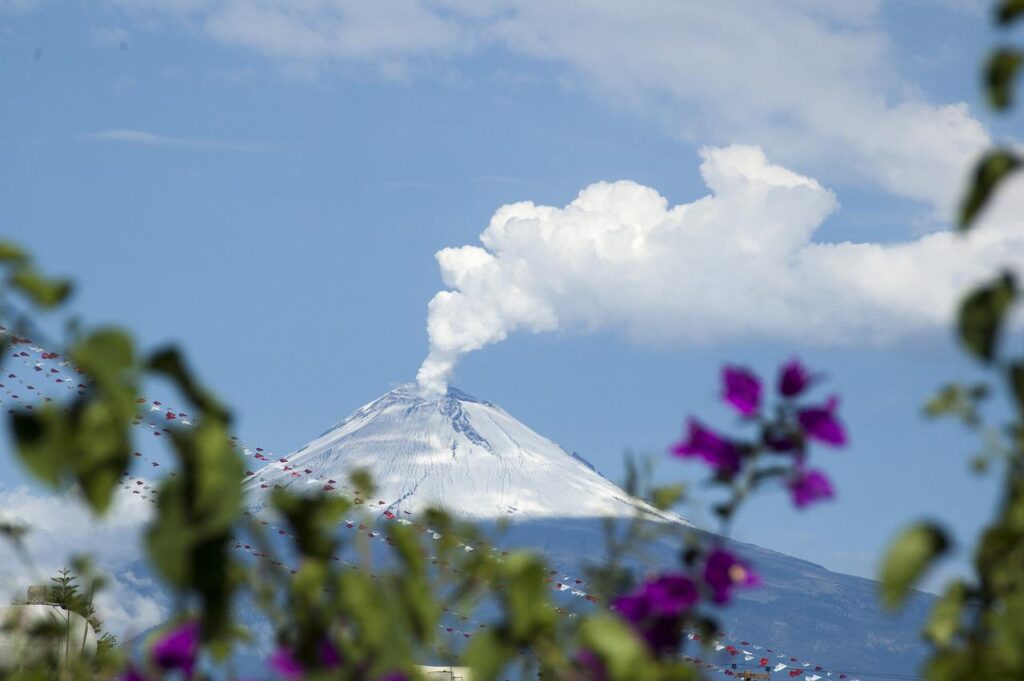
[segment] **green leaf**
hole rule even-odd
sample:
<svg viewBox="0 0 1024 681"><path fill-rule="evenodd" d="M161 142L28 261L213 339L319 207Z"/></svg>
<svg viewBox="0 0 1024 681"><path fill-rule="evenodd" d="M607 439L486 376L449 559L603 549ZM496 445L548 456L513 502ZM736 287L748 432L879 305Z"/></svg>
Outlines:
<svg viewBox="0 0 1024 681"><path fill-rule="evenodd" d="M669 508L679 502L685 496L686 487L683 483L655 488L653 491L652 498L653 505L657 508L663 510Z"/></svg>
<svg viewBox="0 0 1024 681"><path fill-rule="evenodd" d="M131 454L131 424L135 411L136 381L137 377L133 345L130 337L120 330L108 328L98 330L81 339L69 351L70 357L93 382L86 394L75 401L67 412L45 411L45 419L35 421L23 419L14 427L22 429L25 436L22 440L27 447L34 431L37 438L41 428L46 428L46 436L39 441L27 462L34 472L52 485L60 485L68 476L78 482L87 501L100 514L108 508L119 477L127 469Z"/></svg>
<svg viewBox="0 0 1024 681"><path fill-rule="evenodd" d="M920 523L905 530L890 546L882 562L880 579L882 603L889 609L897 609L903 604L911 590L934 561L948 550L949 542L943 529L933 523Z"/></svg>
<svg viewBox="0 0 1024 681"><path fill-rule="evenodd" d="M357 494L366 499L373 495L375 489L375 485L368 470L360 468L353 471L350 476L349 480Z"/></svg>
<svg viewBox="0 0 1024 681"><path fill-rule="evenodd" d="M547 575L546 567L534 556L525 552L515 552L510 555L501 566L501 582L505 585L504 602L508 620L508 636L515 645L527 645L535 639L549 636L554 628L555 610L550 607L547 596L549 592L548 586L544 581Z"/></svg>
<svg viewBox="0 0 1024 681"><path fill-rule="evenodd" d="M1016 295L1016 284L1012 275L1006 271L994 282L980 287L971 292L961 303L958 325L960 336L969 352L985 362L991 362L995 357L999 335L1004 317Z"/></svg>
<svg viewBox="0 0 1024 681"><path fill-rule="evenodd" d="M188 521L188 502L184 481L180 478L168 478L161 484L157 498L158 512L146 532L147 550L150 560L160 575L174 587L184 590L190 584L192 561L192 547L195 541L194 532Z"/></svg>
<svg viewBox="0 0 1024 681"><path fill-rule="evenodd" d="M149 556L160 574L183 594L197 594L202 605L201 614L204 636L223 640L230 636L230 605L236 582L229 544L233 525L241 513L241 493L242 463L230 444L223 424L210 420L203 420L193 429L174 432L171 441L176 450L180 466L177 477L165 478L158 495L158 512L145 534Z"/></svg>
<svg viewBox="0 0 1024 681"><path fill-rule="evenodd" d="M242 481L244 470L241 460L230 443L227 431L222 424L205 420L193 428L193 438L179 436L173 439L176 445L180 442L185 443L184 451L185 477L191 484L193 511L197 527L213 534L228 530L240 514L242 497Z"/></svg>
<svg viewBox="0 0 1024 681"><path fill-rule="evenodd" d="M958 226L959 230L966 230L970 227L1001 182L1007 178L1009 174L1016 170L1020 163L1019 159L1008 150L996 149L987 153L977 164L967 193L961 202Z"/></svg>
<svg viewBox="0 0 1024 681"><path fill-rule="evenodd" d="M985 78L987 94L992 107L998 110L1004 110L1011 106L1013 102L1015 80L1024 58L1020 51L1004 47L993 51L989 58L985 67Z"/></svg>
<svg viewBox="0 0 1024 681"><path fill-rule="evenodd" d="M283 489L274 489L271 498L271 505L285 517L295 537L296 547L302 555L316 558L322 561L327 561L337 549L336 530L343 516L350 507L348 500L338 496L319 495L313 496L293 494Z"/></svg>
<svg viewBox="0 0 1024 681"><path fill-rule="evenodd" d="M187 367L179 350L174 347L167 347L154 352L148 360L148 366L150 370L164 375L171 379L192 403L207 416L225 422L229 421L229 413L209 391L199 384Z"/></svg>
<svg viewBox="0 0 1024 681"><path fill-rule="evenodd" d="M24 464L33 475L53 487L61 485L62 474L68 455L72 450L72 431L68 422L54 407L48 406L42 410L24 411L16 411L11 417L12 430L18 454Z"/></svg>
<svg viewBox="0 0 1024 681"><path fill-rule="evenodd" d="M989 396L989 387L985 384L964 385L960 384L948 384L930 398L926 403L924 407L925 414L930 417L952 416L958 418L968 425L977 425L980 421L978 409L979 403Z"/></svg>
<svg viewBox="0 0 1024 681"><path fill-rule="evenodd" d="M225 429L215 422L204 421L191 430L174 433L171 440L177 452L180 468L177 476L166 479L162 485L158 496L160 511L150 529L150 539L158 544L162 553L157 563L169 565L167 572L176 575L168 578L180 585L186 584L188 570L176 565L177 560L193 561L195 548L205 540L218 538L227 534L240 514L242 494L241 490L242 464L228 442Z"/></svg>
<svg viewBox="0 0 1024 681"><path fill-rule="evenodd" d="M968 595L968 586L961 580L957 580L949 585L941 599L934 605L924 632L928 639L940 647L948 647L952 642L959 629Z"/></svg>
<svg viewBox="0 0 1024 681"><path fill-rule="evenodd" d="M6 240L0 240L0 262L22 263L27 261L28 257L26 252L18 246Z"/></svg>
<svg viewBox="0 0 1024 681"><path fill-rule="evenodd" d="M1018 361L1011 365L1008 372L1008 376L1011 390L1017 405L1018 412L1024 417L1024 362Z"/></svg>
<svg viewBox="0 0 1024 681"><path fill-rule="evenodd" d="M473 679L481 681L491 681L496 678L501 670L515 654L515 649L495 630L491 628L479 632L473 636L464 658L473 669Z"/></svg>
<svg viewBox="0 0 1024 681"><path fill-rule="evenodd" d="M1024 12L1024 0L1001 0L996 7L996 20L998 24L1005 26L1010 24L1019 19Z"/></svg>
<svg viewBox="0 0 1024 681"><path fill-rule="evenodd" d="M389 528L391 537L404 566L397 581L395 590L404 610L405 619L409 628L418 640L425 641L433 634L441 615L441 609L432 596L433 592L425 571L426 565L426 558L417 541L418 534L409 527L394 523Z"/></svg>
<svg viewBox="0 0 1024 681"><path fill-rule="evenodd" d="M130 439L128 433L130 415L120 414L106 401L97 397L77 402L67 414L49 405L41 409L17 412L13 415L12 428L20 457L30 471L40 479L54 487L59 487L72 477L78 483L86 500L94 510L101 514L107 510L120 477L127 468L131 456Z"/></svg>
<svg viewBox="0 0 1024 681"><path fill-rule="evenodd" d="M63 302L70 294L73 286L69 280L45 277L35 270L27 266L21 266L9 278L9 284L14 288L20 291L41 308L51 308Z"/></svg>
<svg viewBox="0 0 1024 681"><path fill-rule="evenodd" d="M645 646L635 635L625 623L613 616L606 614L600 614L586 619L580 627L581 643L600 658L611 681L630 681L651 678L650 658Z"/></svg>
<svg viewBox="0 0 1024 681"><path fill-rule="evenodd" d="M391 523L388 529L396 550L403 563L406 573L420 574L425 570L426 562L426 556L417 542L418 534L409 527L396 523Z"/></svg>
<svg viewBox="0 0 1024 681"><path fill-rule="evenodd" d="M134 380L135 359L134 344L131 337L125 332L117 328L109 327L99 329L91 333L73 346L69 353L74 362L87 374L105 387L112 387L127 380Z"/></svg>
<svg viewBox="0 0 1024 681"><path fill-rule="evenodd" d="M101 514L107 510L120 477L128 467L131 455L130 414L108 400L98 398L86 402L78 412L79 416L76 423L74 459L71 463L76 478L89 504Z"/></svg>

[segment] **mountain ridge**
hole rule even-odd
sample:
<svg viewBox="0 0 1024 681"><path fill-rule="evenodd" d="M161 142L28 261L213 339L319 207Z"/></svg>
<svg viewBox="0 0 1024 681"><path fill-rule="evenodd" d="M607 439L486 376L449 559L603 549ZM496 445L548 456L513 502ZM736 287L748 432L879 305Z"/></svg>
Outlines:
<svg viewBox="0 0 1024 681"><path fill-rule="evenodd" d="M451 387L441 395L425 393L414 384L404 384L362 406L313 440L262 470L259 479L251 479L247 490L257 506L262 505L263 490L278 486L295 490L304 488L325 489L325 481L346 481L358 470L367 470L376 486L374 495L384 510L414 514L436 506L458 517L481 520L562 517L629 518L639 513L646 518L671 523L690 524L675 513L662 511L630 495L601 475L589 461L533 431L495 404ZM295 469L312 471L311 475L296 476Z"/></svg>

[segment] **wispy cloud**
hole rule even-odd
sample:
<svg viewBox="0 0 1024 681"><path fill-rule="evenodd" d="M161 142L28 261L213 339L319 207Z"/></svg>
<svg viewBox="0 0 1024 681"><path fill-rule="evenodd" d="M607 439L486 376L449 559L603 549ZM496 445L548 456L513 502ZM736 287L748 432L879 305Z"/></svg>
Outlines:
<svg viewBox="0 0 1024 681"><path fill-rule="evenodd" d="M929 204L945 217L960 190L968 164L990 141L986 131L964 103L932 103L918 85L900 76L880 0L851 3L840 0L720 1L708 3L676 3L660 1L565 3L546 0L489 0L485 2L406 0L386 4L336 0L298 3L288 0L242 3L223 0L114 0L134 12L147 11L172 16L224 44L245 47L283 62L293 73L319 73L322 63L369 64L385 75L407 71L432 60L444 61L496 48L563 67L566 79L605 101L663 123L672 135L698 143L754 143L783 163L835 183L853 181ZM971 10L980 0L928 0L949 10Z"/></svg>
<svg viewBox="0 0 1024 681"><path fill-rule="evenodd" d="M41 4L41 0L0 0L0 14L5 13L11 14L25 12L34 9Z"/></svg>
<svg viewBox="0 0 1024 681"><path fill-rule="evenodd" d="M246 152L260 151L264 148L261 144L249 142L234 142L188 138L169 136L141 130L120 129L83 133L80 137L87 140L157 147L172 147L198 149Z"/></svg>

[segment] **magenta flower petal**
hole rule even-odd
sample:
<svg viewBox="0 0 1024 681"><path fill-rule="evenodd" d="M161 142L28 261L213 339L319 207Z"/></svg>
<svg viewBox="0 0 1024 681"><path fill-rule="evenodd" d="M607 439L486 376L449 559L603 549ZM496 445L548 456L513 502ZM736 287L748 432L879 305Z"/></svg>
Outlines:
<svg viewBox="0 0 1024 681"><path fill-rule="evenodd" d="M683 575L670 573L645 583L628 595L619 597L613 601L613 609L624 619L630 623L639 636L643 638L654 651L659 652L671 650L677 648L681 639L681 615L696 603L698 596L696 588L690 579Z"/></svg>
<svg viewBox="0 0 1024 681"><path fill-rule="evenodd" d="M712 592L712 599L717 603L724 604L730 600L732 589L739 587L752 587L760 584L760 578L752 569L729 552L721 549L715 549L708 556L705 566L704 580Z"/></svg>
<svg viewBox="0 0 1024 681"><path fill-rule="evenodd" d="M163 634L154 644L151 651L155 665L165 670L178 669L182 670L186 677L191 678L198 653L199 645L200 628L199 623L193 620L185 623Z"/></svg>
<svg viewBox="0 0 1024 681"><path fill-rule="evenodd" d="M723 397L729 403L742 415L747 416L753 415L758 411L760 404L761 384L757 376L748 370L740 367L726 366L722 372L722 378L724 389Z"/></svg>
<svg viewBox="0 0 1024 681"><path fill-rule="evenodd" d="M687 439L673 446L672 452L681 457L698 457L710 464L718 471L731 475L736 474L740 470L741 454L739 448L733 443L704 426L694 418L689 421Z"/></svg>
<svg viewBox="0 0 1024 681"><path fill-rule="evenodd" d="M651 615L651 604L649 600L640 595L627 595L615 598L612 604L612 609L619 613L622 618L634 624L638 624Z"/></svg>
<svg viewBox="0 0 1024 681"><path fill-rule="evenodd" d="M803 409L798 412L798 420L808 437L833 446L842 446L847 442L845 430L835 414L838 403L837 398L832 397L825 405Z"/></svg>
<svg viewBox="0 0 1024 681"><path fill-rule="evenodd" d="M832 485L828 478L821 471L798 469L796 477L790 481L789 488L795 505L802 508L821 500L832 498L835 494Z"/></svg>
<svg viewBox="0 0 1024 681"><path fill-rule="evenodd" d="M786 397L795 397L804 391L813 382L814 378L806 369L799 360L794 358L788 362L781 368L778 386L779 393Z"/></svg>
<svg viewBox="0 0 1024 681"><path fill-rule="evenodd" d="M663 615L679 615L697 603L698 595L696 587L689 578L681 574L674 574L670 573L662 575L656 579L645 584L642 593L644 598L648 600L653 611Z"/></svg>
<svg viewBox="0 0 1024 681"><path fill-rule="evenodd" d="M304 669L301 663L297 660L292 651L286 648L278 648L269 659L269 665L279 676L290 681L296 681L304 676Z"/></svg>
<svg viewBox="0 0 1024 681"><path fill-rule="evenodd" d="M576 665L584 674L585 678L591 681L608 681L609 677L604 663L594 652L586 648L582 648L575 654L575 661Z"/></svg>

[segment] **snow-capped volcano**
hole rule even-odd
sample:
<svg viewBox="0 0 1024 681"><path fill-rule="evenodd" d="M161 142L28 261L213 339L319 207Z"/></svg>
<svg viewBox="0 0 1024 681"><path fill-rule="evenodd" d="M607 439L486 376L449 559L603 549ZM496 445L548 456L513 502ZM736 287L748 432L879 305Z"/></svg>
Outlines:
<svg viewBox="0 0 1024 681"><path fill-rule="evenodd" d="M597 473L591 465L524 425L499 407L450 387L444 395L427 396L413 384L404 385L369 403L314 440L250 478L249 488L254 504L259 505L260 495L276 485L293 489L342 489L354 471L366 469L377 486L372 498L364 501L384 511L416 513L432 506L442 508L457 516L478 519L538 519L542 518L627 517L640 512L653 519L685 523L676 514L662 512L633 497Z"/></svg>

